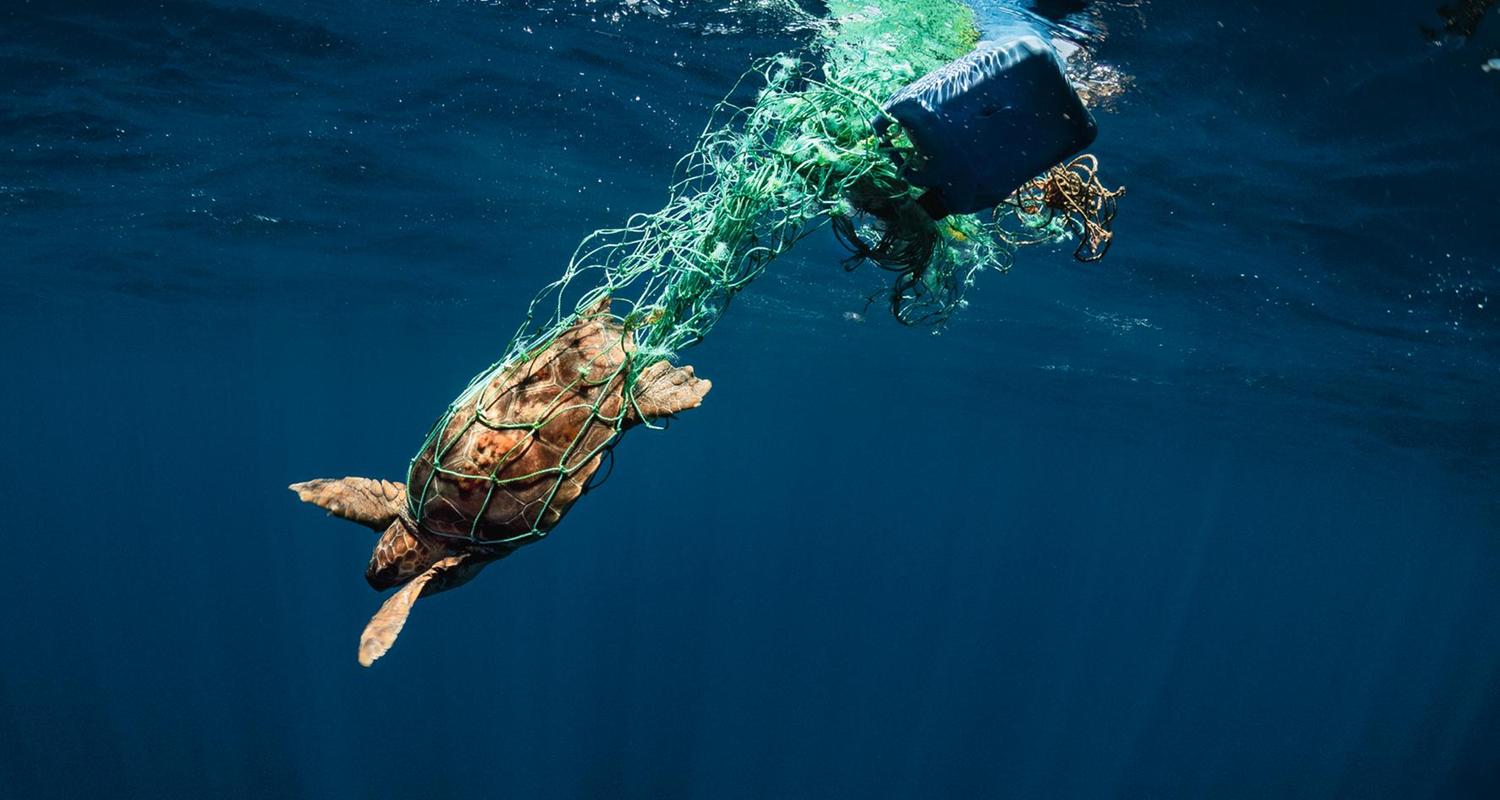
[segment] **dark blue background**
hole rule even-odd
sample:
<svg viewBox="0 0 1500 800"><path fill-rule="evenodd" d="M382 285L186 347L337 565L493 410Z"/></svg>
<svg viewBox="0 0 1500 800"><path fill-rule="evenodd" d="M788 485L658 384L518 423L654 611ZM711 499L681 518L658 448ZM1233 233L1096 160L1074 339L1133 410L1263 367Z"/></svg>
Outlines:
<svg viewBox="0 0 1500 800"><path fill-rule="evenodd" d="M661 203L672 165L750 58L797 46L811 35L765 9L677 3L8 3L0 8L0 479L9 512L0 528L8 572L0 613L0 793L7 797L1494 797L1500 784L1500 462L1499 249L1500 74L1481 72L1486 42L1432 47L1417 33L1429 3L1156 1L1139 10L1106 5L1084 20L1099 56L1136 76L1134 91L1100 119L1107 177L1129 186L1114 251L1102 265L1076 265L1063 250L1025 252L1011 275L984 274L969 306L940 337L898 327L875 308L853 320L880 276L842 273L831 237L816 235L747 292L690 361L716 384L704 408L623 442L615 475L546 542L494 567L468 588L420 603L394 652L368 672L354 663L356 636L379 602L360 578L373 535L296 503L285 484L322 475L400 476L430 422L473 373L497 357L531 293L554 277L581 236Z"/></svg>

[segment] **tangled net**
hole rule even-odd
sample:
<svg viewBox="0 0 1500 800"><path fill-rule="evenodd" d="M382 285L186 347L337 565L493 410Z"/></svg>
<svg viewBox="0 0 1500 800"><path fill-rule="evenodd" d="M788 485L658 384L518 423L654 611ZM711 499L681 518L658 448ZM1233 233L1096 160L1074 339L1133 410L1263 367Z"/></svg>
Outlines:
<svg viewBox="0 0 1500 800"><path fill-rule="evenodd" d="M916 151L903 135L877 137L871 121L884 114L881 101L909 82L972 50L979 38L971 10L953 0L831 0L828 5L837 22L823 22L822 64L786 55L758 61L728 96L758 85L754 103L744 107L723 100L714 110L694 149L678 163L666 205L660 211L632 215L622 227L597 231L581 242L561 276L535 297L501 360L477 376L432 428L421 450L436 467L433 474L489 482L491 495L537 475L504 475L502 458L488 474L466 474L446 467L448 452L471 425L527 433L515 447L525 448L576 407L553 408L532 420L499 419L475 398L519 377L586 313L597 318L602 300L611 300L603 314L617 327L626 356L617 363L593 365L577 380L619 386L624 398L631 398L642 370L700 341L724 313L733 298L763 272L769 263L827 221L852 253L847 270L867 261L896 273L889 296L894 317L906 324L942 322L963 303L963 295L981 269L1008 270L1017 245L1059 240L1081 231L1089 237L1081 247L1102 255L1117 193L1094 194L1093 161L1084 172L1069 165L1067 174L1080 176L1082 191L1055 170L1043 178L1034 201L1024 191L1008 214L953 216L935 222L915 204L919 192L903 178L897 165ZM596 399L569 452L607 453L625 424L618 405L606 411ZM558 487L575 476L582 461L565 456L547 473ZM412 484L408 510L419 523L428 489ZM513 541L520 543L547 533L539 521ZM599 446L598 426L605 426L613 436Z"/></svg>
<svg viewBox="0 0 1500 800"><path fill-rule="evenodd" d="M1097 158L1090 154L1084 154L1065 164L1050 168L1048 172L1026 183L1009 198L1003 207L1008 208L1022 225L1044 232L1042 239L1054 238L1058 229L1078 236L1079 243L1073 255L1081 262L1095 262L1105 257L1113 238L1112 225L1117 209L1117 201L1125 192L1124 186L1110 191L1099 181Z"/></svg>

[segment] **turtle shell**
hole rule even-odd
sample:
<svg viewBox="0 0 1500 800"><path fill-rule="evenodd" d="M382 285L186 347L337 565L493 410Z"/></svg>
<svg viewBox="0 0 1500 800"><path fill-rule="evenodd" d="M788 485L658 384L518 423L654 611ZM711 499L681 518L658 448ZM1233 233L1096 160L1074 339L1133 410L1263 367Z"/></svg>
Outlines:
<svg viewBox="0 0 1500 800"><path fill-rule="evenodd" d="M623 394L631 348L628 334L603 307L587 314L533 357L501 366L459 398L435 427L435 432L413 462L407 483L411 510L422 531L483 544L525 544L553 528L576 501L600 465L604 451L618 433L634 418Z"/></svg>

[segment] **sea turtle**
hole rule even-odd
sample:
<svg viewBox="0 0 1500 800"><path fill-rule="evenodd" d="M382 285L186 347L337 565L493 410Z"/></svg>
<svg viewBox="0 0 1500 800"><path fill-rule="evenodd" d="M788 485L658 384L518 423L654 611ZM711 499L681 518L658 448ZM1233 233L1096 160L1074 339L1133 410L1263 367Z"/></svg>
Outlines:
<svg viewBox="0 0 1500 800"><path fill-rule="evenodd" d="M320 506L334 515L383 531L366 570L367 581L377 590L400 586L368 623L360 639L359 662L366 667L390 649L416 600L463 584L488 565L551 531L582 493L618 434L635 425L699 406L711 385L688 366L675 367L663 359L647 365L630 379L636 352L631 333L609 311L608 297L581 313L566 331L531 355L500 366L470 386L439 421L410 468L407 484L365 478L319 479L290 485L301 500Z"/></svg>

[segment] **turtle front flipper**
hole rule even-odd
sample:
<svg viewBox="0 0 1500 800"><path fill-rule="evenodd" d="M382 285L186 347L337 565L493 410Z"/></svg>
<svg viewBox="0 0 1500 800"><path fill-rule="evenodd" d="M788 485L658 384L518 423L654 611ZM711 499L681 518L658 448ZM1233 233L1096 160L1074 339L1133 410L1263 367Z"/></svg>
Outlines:
<svg viewBox="0 0 1500 800"><path fill-rule="evenodd" d="M401 513L406 491L404 484L388 481L356 477L348 477L341 479L318 479L292 484L288 488L297 493L301 500L324 508L331 514L366 526L378 531L387 529Z"/></svg>
<svg viewBox="0 0 1500 800"><path fill-rule="evenodd" d="M404 626L412 606L420 597L451 587L472 577L484 563L464 565L470 554L459 554L440 559L429 568L406 583L386 601L368 623L361 636L358 654L359 663L367 668L389 650Z"/></svg>
<svg viewBox="0 0 1500 800"><path fill-rule="evenodd" d="M700 406L712 385L710 381L696 377L692 366L674 367L666 360L660 360L646 367L637 378L629 415L635 422L660 418Z"/></svg>

